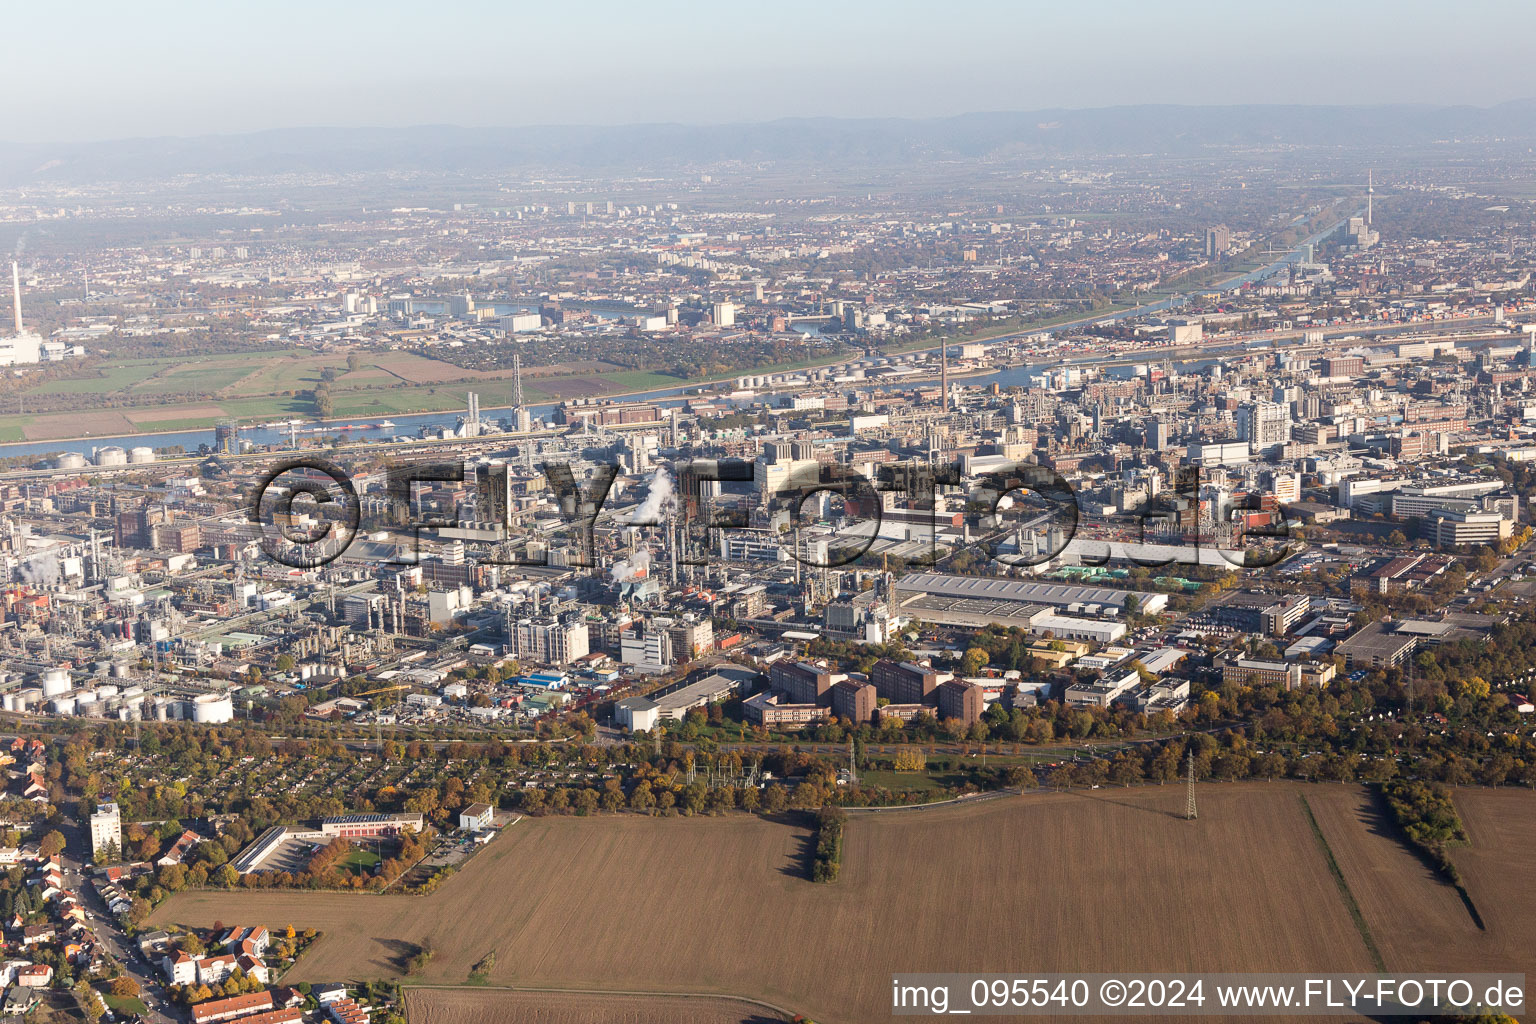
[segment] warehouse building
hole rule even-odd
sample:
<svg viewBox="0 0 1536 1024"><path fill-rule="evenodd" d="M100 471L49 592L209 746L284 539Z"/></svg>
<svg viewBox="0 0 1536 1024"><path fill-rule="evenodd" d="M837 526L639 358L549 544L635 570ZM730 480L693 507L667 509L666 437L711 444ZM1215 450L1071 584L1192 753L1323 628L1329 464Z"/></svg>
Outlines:
<svg viewBox="0 0 1536 1024"><path fill-rule="evenodd" d="M894 586L894 600L906 613L926 621L958 625L983 625L994 622L1025 627L1043 610L1058 617L1079 617L1091 619L1124 618L1130 611L1156 615L1167 607L1167 595L1159 593L1141 593L1107 588L1020 581L983 577L963 577L934 573L907 573Z"/></svg>
<svg viewBox="0 0 1536 1024"><path fill-rule="evenodd" d="M705 677L664 694L651 695L656 704L655 713L659 719L665 721L681 721L692 708L701 707L737 694L743 682L756 677L756 673L722 666L719 670Z"/></svg>

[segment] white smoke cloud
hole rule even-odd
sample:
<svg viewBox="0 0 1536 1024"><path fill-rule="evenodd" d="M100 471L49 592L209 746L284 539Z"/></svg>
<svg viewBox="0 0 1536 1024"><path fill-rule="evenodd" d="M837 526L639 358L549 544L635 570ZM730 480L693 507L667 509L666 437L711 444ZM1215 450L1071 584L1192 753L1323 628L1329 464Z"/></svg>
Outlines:
<svg viewBox="0 0 1536 1024"><path fill-rule="evenodd" d="M616 562L610 569L610 574L615 581L620 583L627 582L639 577L648 571L651 563L651 557L648 549L641 547L629 559Z"/></svg>
<svg viewBox="0 0 1536 1024"><path fill-rule="evenodd" d="M31 584L45 584L59 582L62 578L62 570L57 556L51 553L44 553L33 556L20 564L20 572L24 581Z"/></svg>
<svg viewBox="0 0 1536 1024"><path fill-rule="evenodd" d="M666 514L675 512L677 505L672 478L665 468L658 467L647 482L648 493L644 501L626 522L631 525L659 525Z"/></svg>

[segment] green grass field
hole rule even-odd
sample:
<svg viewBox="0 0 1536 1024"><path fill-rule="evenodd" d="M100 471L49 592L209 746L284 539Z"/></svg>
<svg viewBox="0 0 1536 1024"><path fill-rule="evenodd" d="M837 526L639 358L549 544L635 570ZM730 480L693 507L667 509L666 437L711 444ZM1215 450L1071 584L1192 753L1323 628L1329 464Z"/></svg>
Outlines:
<svg viewBox="0 0 1536 1024"><path fill-rule="evenodd" d="M102 993L102 997L108 1008L116 1013L143 1016L148 1014L148 1010L145 1004L139 998L130 996L116 996L106 993Z"/></svg>
<svg viewBox="0 0 1536 1024"><path fill-rule="evenodd" d="M137 365L132 364L110 365L102 368L99 375L90 375L74 378L50 380L31 390L28 394L80 394L84 393L105 394L124 390L152 376L164 367L159 364L152 363Z"/></svg>
<svg viewBox="0 0 1536 1024"><path fill-rule="evenodd" d="M192 364L182 368L164 371L129 388L129 393L148 395L175 393L211 394L229 386L249 374L251 369L248 365L227 363Z"/></svg>
<svg viewBox="0 0 1536 1024"><path fill-rule="evenodd" d="M364 874L369 872L382 861L380 855L371 851L359 849L353 851L341 860L338 865L341 870L354 874Z"/></svg>

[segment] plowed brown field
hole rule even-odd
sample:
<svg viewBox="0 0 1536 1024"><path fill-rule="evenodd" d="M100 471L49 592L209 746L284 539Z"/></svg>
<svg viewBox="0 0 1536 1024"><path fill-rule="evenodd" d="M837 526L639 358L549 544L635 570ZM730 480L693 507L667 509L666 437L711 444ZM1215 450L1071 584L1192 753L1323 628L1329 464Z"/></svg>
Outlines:
<svg viewBox="0 0 1536 1024"><path fill-rule="evenodd" d="M672 1024L790 1024L781 1016L754 1005L729 999L655 996L598 995L460 989L412 989L407 996L407 1010L411 1024L502 1024L508 1020L525 1024L654 1024L662 1021Z"/></svg>
<svg viewBox="0 0 1536 1024"><path fill-rule="evenodd" d="M179 895L157 910L153 922L296 924L327 932L288 981L375 977L397 973L416 942L430 940L437 951L422 981L458 985L487 952L497 953L491 984L616 991L697 992L758 999L835 1024L885 1018L892 973L956 971L1369 971L1372 960L1343 902L1297 795L1305 792L1392 970L1450 967L1416 935L1426 926L1463 941L1460 900L1388 837L1371 835L1353 808L1359 789L1258 783L1199 787L1199 820L1182 821L1182 786L1016 796L987 802L850 817L841 881L827 887L804 880L808 831L744 816L662 820L635 816L525 819L510 828L431 898L283 892L204 892ZM1530 949L1536 794L1457 792L1475 844L1456 858L1493 895L1513 879L1524 888L1502 917L1490 913L1487 956L1468 965L1492 969L1494 950L1521 957ZM549 1017L566 1024L609 1018ZM1519 810L1525 823L1505 824Z"/></svg>

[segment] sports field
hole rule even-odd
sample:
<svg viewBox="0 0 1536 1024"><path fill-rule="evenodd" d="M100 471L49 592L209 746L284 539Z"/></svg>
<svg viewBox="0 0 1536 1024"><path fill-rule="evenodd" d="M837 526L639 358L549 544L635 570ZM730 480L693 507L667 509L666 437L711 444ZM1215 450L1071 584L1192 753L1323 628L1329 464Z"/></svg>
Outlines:
<svg viewBox="0 0 1536 1024"><path fill-rule="evenodd" d="M1469 926L1459 898L1373 822L1358 787L1249 783L1199 787L1199 820L1184 821L1182 786L1023 795L971 804L851 816L840 882L822 887L805 881L808 830L744 816L661 820L635 816L523 819L430 898L251 892L182 894L160 908L153 921L208 925L216 920L320 927L327 934L291 976L313 980L398 974L417 943L428 939L437 951L422 981L463 984L473 964L494 950L493 985L707 993L755 998L827 1021L862 1021L885 1015L890 974L901 971L1372 970L1372 958L1298 798L1305 794L1390 970L1450 968L1441 953L1460 944L1467 966L1514 969L1533 947L1536 793L1458 790L1456 797L1475 839L1456 855L1489 927Z"/></svg>

